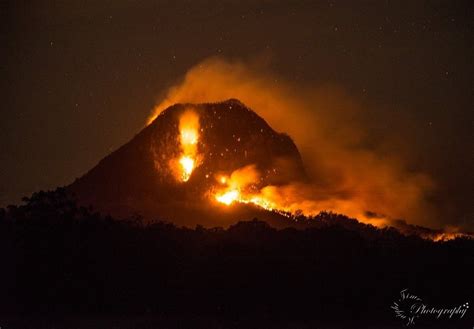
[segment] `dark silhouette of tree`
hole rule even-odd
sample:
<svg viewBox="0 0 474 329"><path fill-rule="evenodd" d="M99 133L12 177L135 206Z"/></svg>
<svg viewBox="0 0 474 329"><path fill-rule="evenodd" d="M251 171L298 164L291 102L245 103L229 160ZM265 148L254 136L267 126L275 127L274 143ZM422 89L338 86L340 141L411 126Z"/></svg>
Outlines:
<svg viewBox="0 0 474 329"><path fill-rule="evenodd" d="M378 229L333 213L322 213L309 221L313 224L305 229L290 228L278 230L257 219L237 223L227 229L198 226L194 229L182 228L158 220L144 226L139 216L119 221L75 204L62 188L55 191L35 193L21 205L0 209L0 314L6 318L48 317L52 320L64 315L87 316L107 315L150 316L161 319L158 327L180 327L166 321L170 319L195 319L198 314L205 328L219 327L212 321L220 319L241 328L255 327L268 328L294 323L296 328L313 328L328 324L344 327L376 327L400 324L389 308L401 289L409 288L435 305L451 305L463 303L474 296L474 242L468 238L436 243L413 236L405 236L393 229ZM424 324L452 327L454 322L439 322ZM472 323L472 315L468 313L465 320L454 325Z"/></svg>

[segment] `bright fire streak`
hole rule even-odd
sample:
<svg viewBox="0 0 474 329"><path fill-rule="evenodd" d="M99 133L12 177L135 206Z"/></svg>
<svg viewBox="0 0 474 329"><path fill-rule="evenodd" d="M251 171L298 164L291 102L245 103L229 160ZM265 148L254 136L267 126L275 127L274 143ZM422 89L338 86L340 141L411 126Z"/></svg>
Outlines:
<svg viewBox="0 0 474 329"><path fill-rule="evenodd" d="M197 131L192 128L188 127L187 127L183 129L180 134L181 140L181 144L184 145L193 145L197 144L198 139L198 135Z"/></svg>
<svg viewBox="0 0 474 329"><path fill-rule="evenodd" d="M181 151L181 155L178 161L179 165L174 165L177 178L184 182L188 181L193 171L198 165L198 152L197 145L199 137L199 117L195 112L188 110L180 117L179 124L179 130L180 134L179 138Z"/></svg>
<svg viewBox="0 0 474 329"><path fill-rule="evenodd" d="M238 200L240 195L239 191L237 190L231 190L220 195L216 195L216 200L227 205L231 205L233 202Z"/></svg>
<svg viewBox="0 0 474 329"><path fill-rule="evenodd" d="M188 181L194 168L194 159L188 156L183 156L179 161L180 165L181 163L182 171L182 179L184 182Z"/></svg>
<svg viewBox="0 0 474 329"><path fill-rule="evenodd" d="M229 206L236 202L244 204L252 204L261 208L272 211L273 210L277 210L276 206L269 201L259 196L252 195L248 196L242 195L237 189L233 189L220 194L215 195L215 199L219 202Z"/></svg>
<svg viewBox="0 0 474 329"><path fill-rule="evenodd" d="M229 176L222 175L215 178L221 184L226 186L218 189L217 193L214 194L214 199L218 202L230 207L233 203L252 204L261 208L272 211L276 211L284 215L287 215L285 209L281 209L278 205L261 193L256 191L250 192L248 188L260 180L260 175L257 169L253 165L249 165L236 170Z"/></svg>

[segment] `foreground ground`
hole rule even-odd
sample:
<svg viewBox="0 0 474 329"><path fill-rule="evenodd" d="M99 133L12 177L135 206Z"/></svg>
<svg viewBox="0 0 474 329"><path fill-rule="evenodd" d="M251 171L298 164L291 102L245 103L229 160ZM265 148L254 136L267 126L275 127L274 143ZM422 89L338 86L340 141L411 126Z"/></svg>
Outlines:
<svg viewBox="0 0 474 329"><path fill-rule="evenodd" d="M471 302L474 295L474 242L465 238L436 243L413 236L406 237L393 230L356 226L352 229L337 224L299 230L293 229L277 230L258 220L243 221L226 229L180 228L161 222L143 227L138 220L117 221L78 207L60 194L45 194L28 200L24 206L9 208L0 212L0 249L2 264L0 274L0 327L7 328L399 328L404 326L404 320L397 318L391 306L398 300L403 289L419 297L428 305L447 308ZM470 328L474 322L473 310L468 310L463 318L422 316L416 319L416 328ZM338 215L322 214L317 220L326 223L338 223L345 218Z"/></svg>

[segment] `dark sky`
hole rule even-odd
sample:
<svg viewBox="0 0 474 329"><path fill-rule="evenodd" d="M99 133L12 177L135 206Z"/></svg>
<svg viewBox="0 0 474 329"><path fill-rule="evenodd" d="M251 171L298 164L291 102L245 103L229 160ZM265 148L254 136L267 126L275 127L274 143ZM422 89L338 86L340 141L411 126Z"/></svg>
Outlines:
<svg viewBox="0 0 474 329"><path fill-rule="evenodd" d="M264 53L273 56L272 69L290 81L305 83L331 83L342 87L349 93L379 109L373 115L379 123L379 136L387 129L395 129L392 118L395 112L409 119L402 130L408 133L414 166L428 172L438 183L439 192L433 196L436 202L449 203L455 209L453 222L473 221L473 117L474 1L218 1L93 1L1 1L2 110L0 124L0 206L15 202L34 191L68 184L91 168L103 157L127 141L143 127L146 118L162 93L192 66L209 56L218 55L228 58L246 58Z"/></svg>

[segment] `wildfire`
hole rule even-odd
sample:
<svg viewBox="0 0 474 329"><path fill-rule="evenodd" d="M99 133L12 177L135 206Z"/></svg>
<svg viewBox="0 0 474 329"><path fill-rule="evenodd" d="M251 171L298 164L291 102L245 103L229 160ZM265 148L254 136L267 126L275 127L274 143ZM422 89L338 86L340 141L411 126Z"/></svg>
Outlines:
<svg viewBox="0 0 474 329"><path fill-rule="evenodd" d="M472 235L461 233L446 232L442 232L434 235L428 236L422 236L422 237L431 239L436 242L441 241L447 241L452 240L458 238L472 238Z"/></svg>
<svg viewBox="0 0 474 329"><path fill-rule="evenodd" d="M252 204L267 210L273 210L278 211L280 210L275 203L261 195L255 185L259 180L260 176L254 165L249 165L233 172L230 177L224 176L217 177L218 182L223 186L214 196L215 200L228 206L234 203Z"/></svg>
<svg viewBox="0 0 474 329"><path fill-rule="evenodd" d="M227 205L229 205L236 201L240 200L240 193L239 191L234 189L223 193L224 194L220 194L216 195L216 200Z"/></svg>
<svg viewBox="0 0 474 329"><path fill-rule="evenodd" d="M180 140L180 145L182 154L178 161L179 166L177 175L181 181L185 182L189 180L193 171L197 165L198 155L198 151L197 147L199 136L199 117L194 111L186 111L181 117L179 122Z"/></svg>
<svg viewBox="0 0 474 329"><path fill-rule="evenodd" d="M194 166L195 160L188 156L182 156L179 161L180 164L182 168L182 180L185 181L189 180L189 179L194 168Z"/></svg>
<svg viewBox="0 0 474 329"><path fill-rule="evenodd" d="M384 217L367 217L363 207L363 202L359 205L353 200L318 197L318 190L312 186L304 183L293 182L283 185L270 185L262 186L263 180L255 165L247 165L228 174L214 175L216 183L210 190L211 199L227 207L237 203L242 204L248 204L286 216L290 217L302 215L310 217L315 216L323 210L338 213L342 213L380 227L386 226L391 223ZM198 153L198 147L200 127L199 116L193 110L186 110L179 119L179 141L180 151L178 156L170 160L170 166L177 180L185 183L190 179L193 172L202 162L204 155ZM470 237L469 235L453 232L441 232L434 234L425 234L421 237L435 241L445 241L460 237ZM206 173L206 179L214 173Z"/></svg>
<svg viewBox="0 0 474 329"><path fill-rule="evenodd" d="M226 206L230 206L236 203L245 204L251 204L263 209L276 212L287 217L292 217L301 214L308 216L315 216L327 207L331 211L333 208L335 213L338 213L337 209L344 209L344 204L339 204L319 203L308 200L303 202L292 200L292 196L298 194L293 189L286 187L268 185L260 189L256 189L256 184L259 180L260 176L254 165L250 165L234 171L230 176L219 176L215 178L221 187L213 194L214 200ZM432 240L436 242L441 241L447 241L458 238L473 238L473 235L457 232L430 232L418 234L423 238ZM380 224L379 227L384 227L389 224ZM410 234L408 231L403 234Z"/></svg>
<svg viewBox="0 0 474 329"><path fill-rule="evenodd" d="M279 211L284 211L277 207L269 200L265 199L260 196L251 194L242 193L236 189L231 189L233 190L226 191L222 193L215 195L215 199L219 202L229 206L235 202L239 203L248 204L252 204L264 209L272 211L272 210Z"/></svg>

